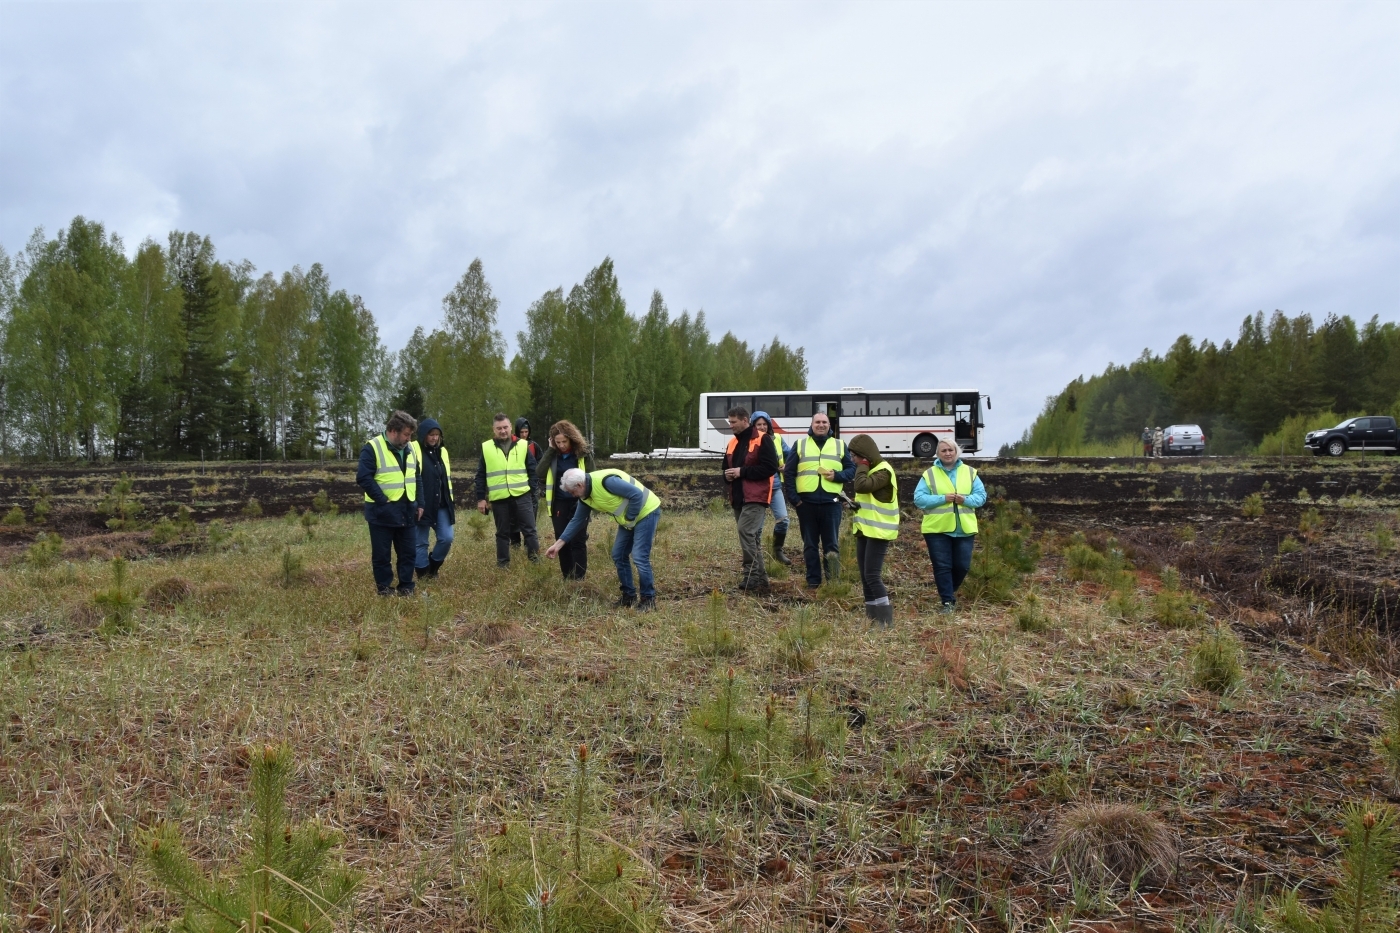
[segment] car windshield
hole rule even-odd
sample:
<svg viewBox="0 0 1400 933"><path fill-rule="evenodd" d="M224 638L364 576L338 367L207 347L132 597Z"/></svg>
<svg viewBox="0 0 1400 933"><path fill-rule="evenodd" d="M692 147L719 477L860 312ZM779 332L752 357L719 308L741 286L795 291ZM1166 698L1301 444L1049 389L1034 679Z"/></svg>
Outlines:
<svg viewBox="0 0 1400 933"><path fill-rule="evenodd" d="M1347 427L1357 420L1356 418L1349 418L1334 427L1332 430L1335 430Z"/></svg>

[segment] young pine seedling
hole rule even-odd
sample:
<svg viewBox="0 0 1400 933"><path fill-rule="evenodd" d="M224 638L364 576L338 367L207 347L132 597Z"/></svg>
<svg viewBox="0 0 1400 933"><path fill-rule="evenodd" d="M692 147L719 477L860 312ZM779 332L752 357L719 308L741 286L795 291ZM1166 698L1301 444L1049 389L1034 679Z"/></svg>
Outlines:
<svg viewBox="0 0 1400 933"><path fill-rule="evenodd" d="M1396 811L1388 805L1376 803L1350 805L1345 816L1345 832L1341 846L1341 875L1328 904L1319 909L1310 908L1301 903L1296 889L1287 893L1270 915L1274 928L1294 933L1377 933L1394 931L1400 915L1392 873L1400 862L1400 834L1396 825Z"/></svg>

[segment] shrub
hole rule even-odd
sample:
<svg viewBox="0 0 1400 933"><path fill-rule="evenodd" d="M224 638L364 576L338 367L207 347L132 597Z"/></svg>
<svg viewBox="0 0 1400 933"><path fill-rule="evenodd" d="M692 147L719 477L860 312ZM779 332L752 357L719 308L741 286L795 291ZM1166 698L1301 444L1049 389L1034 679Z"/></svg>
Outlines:
<svg viewBox="0 0 1400 933"><path fill-rule="evenodd" d="M473 540L480 541L485 540L486 536L486 532L491 522L489 518L473 509L467 520L467 524L471 530Z"/></svg>
<svg viewBox="0 0 1400 933"><path fill-rule="evenodd" d="M301 555L293 551L290 545L285 545L281 559L278 580L283 587L291 587L301 582L305 577L304 561Z"/></svg>
<svg viewBox="0 0 1400 933"><path fill-rule="evenodd" d="M1323 518L1315 507L1310 507L1301 514L1299 522L1299 533L1307 540L1312 541L1321 533L1324 527Z"/></svg>
<svg viewBox="0 0 1400 933"><path fill-rule="evenodd" d="M1381 729L1373 744L1374 750L1380 759L1393 786L1400 790L1400 689L1395 689L1386 694L1380 703L1381 721Z"/></svg>
<svg viewBox="0 0 1400 933"><path fill-rule="evenodd" d="M1016 627L1021 631L1036 633L1043 632L1050 628L1050 621L1044 609L1039 596L1033 592L1029 592L1024 597L1015 614Z"/></svg>
<svg viewBox="0 0 1400 933"><path fill-rule="evenodd" d="M319 518L311 509L307 509L301 516L300 521L308 541L313 540L315 527L319 522Z"/></svg>
<svg viewBox="0 0 1400 933"><path fill-rule="evenodd" d="M259 501L255 497L250 497L248 501L241 510L241 514L250 518L256 518L263 515L263 510Z"/></svg>
<svg viewBox="0 0 1400 933"><path fill-rule="evenodd" d="M1143 883L1153 886L1164 885L1174 871L1177 858L1177 844L1173 833L1161 820L1136 806L1122 803L1088 803L1073 807L1058 820L1053 839L1052 864L1063 866L1073 882L1096 890L1123 889Z"/></svg>
<svg viewBox="0 0 1400 933"><path fill-rule="evenodd" d="M1115 589L1104 603L1105 611L1109 618L1118 621L1132 623L1140 620L1144 612L1144 604L1134 591L1125 589Z"/></svg>
<svg viewBox="0 0 1400 933"><path fill-rule="evenodd" d="M752 771L748 762L748 751L759 731L759 722L743 711L745 695L731 666L726 673L709 701L691 712L689 723L691 731L703 744L708 752L699 775L721 793L744 792L754 789Z"/></svg>
<svg viewBox="0 0 1400 933"><path fill-rule="evenodd" d="M1328 904L1317 910L1301 904L1296 888L1287 893L1270 915L1274 927L1293 933L1378 933L1395 930L1399 912L1391 875L1399 863L1400 835L1396 826L1396 811L1387 804L1350 805L1345 816L1345 828L1341 848L1341 876Z"/></svg>
<svg viewBox="0 0 1400 933"><path fill-rule="evenodd" d="M687 625L685 634L693 649L703 656L711 657L730 656L738 653L742 646L734 630L727 622L727 604L724 594L717 589L713 589L708 598L706 611L707 621L703 626Z"/></svg>
<svg viewBox="0 0 1400 933"><path fill-rule="evenodd" d="M1377 555L1386 556L1394 550L1394 534L1388 525L1378 525L1373 531L1371 536L1375 544Z"/></svg>
<svg viewBox="0 0 1400 933"><path fill-rule="evenodd" d="M331 856L340 838L314 821L293 826L286 822L286 790L293 766L290 747L268 745L260 752L251 752L253 817L250 848L233 877L226 880L209 877L187 853L177 828L163 823L143 834L140 855L159 883L186 906L182 929L228 933L247 930L295 930L307 933L328 933L335 928L338 917L348 906L361 877Z"/></svg>
<svg viewBox="0 0 1400 933"><path fill-rule="evenodd" d="M46 521L51 513L51 502L49 496L46 494L36 499L32 509L34 521L42 523Z"/></svg>
<svg viewBox="0 0 1400 933"><path fill-rule="evenodd" d="M179 532L174 523L168 518L163 518L150 530L149 539L155 545L164 545L179 537Z"/></svg>
<svg viewBox="0 0 1400 933"><path fill-rule="evenodd" d="M5 514L2 520L4 525L18 527L26 524L26 517L24 512L20 506L16 505L9 509Z"/></svg>
<svg viewBox="0 0 1400 933"><path fill-rule="evenodd" d="M176 529L181 535L193 533L197 528L197 524L194 518L194 514L190 507L184 504L178 504L174 521Z"/></svg>
<svg viewBox="0 0 1400 933"><path fill-rule="evenodd" d="M339 511L339 505L331 501L328 493L325 489L321 489L312 500L312 509L318 513L330 515L336 515Z"/></svg>
<svg viewBox="0 0 1400 933"><path fill-rule="evenodd" d="M133 482L128 474L123 473L97 507L98 515L107 516L106 526L112 530L127 530L136 526L136 517L143 507L133 490Z"/></svg>
<svg viewBox="0 0 1400 933"><path fill-rule="evenodd" d="M1198 687L1222 694L1241 684L1244 678L1242 646L1233 633L1225 629L1217 629L1200 641L1191 651L1193 681Z"/></svg>
<svg viewBox="0 0 1400 933"><path fill-rule="evenodd" d="M1244 498L1241 508L1241 513L1245 518L1252 519L1256 519L1262 517L1265 512L1262 495L1257 493L1252 493Z"/></svg>
<svg viewBox="0 0 1400 933"><path fill-rule="evenodd" d="M829 623L813 620L811 607L801 607L794 613L793 620L778 629L776 657L785 667L798 672L809 672L815 667L815 652L828 641L833 630Z"/></svg>
<svg viewBox="0 0 1400 933"><path fill-rule="evenodd" d="M40 533L35 540L27 550L25 556L26 563L38 568L46 568L51 566L61 558L65 546L62 538L56 533Z"/></svg>
<svg viewBox="0 0 1400 933"><path fill-rule="evenodd" d="M102 617L99 633L105 636L129 632L134 628L136 611L141 607L141 598L128 587L128 573L126 560L119 556L112 560L113 586L97 592L92 596L92 604Z"/></svg>
<svg viewBox="0 0 1400 933"><path fill-rule="evenodd" d="M207 536L208 542L211 546L218 547L229 541L230 532L225 522L221 519L216 519L209 522L207 526Z"/></svg>
<svg viewBox="0 0 1400 933"><path fill-rule="evenodd" d="M659 919L655 897L646 882L647 875L631 850L614 842L596 828L602 822L601 790L587 745L579 745L571 763L571 771L555 804L556 817L538 824L504 824L488 839L483 870L479 878L477 899L486 928L510 931L644 931L656 929Z"/></svg>
<svg viewBox="0 0 1400 933"><path fill-rule="evenodd" d="M1303 545L1295 538L1291 535L1287 535L1279 542L1278 549L1278 554L1284 555L1296 552L1302 550Z"/></svg>
<svg viewBox="0 0 1400 933"><path fill-rule="evenodd" d="M1182 589L1179 573L1173 567L1165 567L1160 574L1162 585L1161 589L1153 595L1150 615L1153 621L1164 628L1177 629L1193 627L1200 623L1197 600L1189 593Z"/></svg>

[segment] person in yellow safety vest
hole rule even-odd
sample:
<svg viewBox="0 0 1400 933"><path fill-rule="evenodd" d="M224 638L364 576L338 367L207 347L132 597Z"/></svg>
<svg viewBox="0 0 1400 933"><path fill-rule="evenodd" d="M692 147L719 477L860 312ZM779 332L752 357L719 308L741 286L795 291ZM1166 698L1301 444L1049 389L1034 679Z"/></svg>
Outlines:
<svg viewBox="0 0 1400 933"><path fill-rule="evenodd" d="M883 563L890 543L897 538L900 519L897 482L894 469L882 456L876 443L869 435L858 435L850 441L850 452L857 466L854 485L857 510L852 519L852 530L856 540L856 556L862 584L867 615L874 625L885 628L893 624L893 610L888 591L882 580Z"/></svg>
<svg viewBox="0 0 1400 933"><path fill-rule="evenodd" d="M476 474L475 485L478 511L483 514L491 513L494 519L498 568L508 567L510 560L510 540L512 524L521 531L528 557L532 562L539 561L539 549L531 491L532 478L537 466L527 442L513 440L510 416L499 412L493 419L493 436L482 443L482 457Z"/></svg>
<svg viewBox="0 0 1400 933"><path fill-rule="evenodd" d="M454 538L455 510L449 453L443 444L441 427L435 419L425 418L418 424L418 438L411 443L419 469L418 496L420 510L417 525L416 571L420 579L435 579L451 548ZM429 551L429 540L432 533L436 534L436 545Z"/></svg>
<svg viewBox="0 0 1400 933"><path fill-rule="evenodd" d="M579 506L578 498L560 486L562 477L568 469L579 469L587 472L590 455L589 446L578 428L569 420L560 420L548 429L549 442L537 468L536 475L542 486L556 540L570 524ZM585 526L559 554L561 572L566 580L584 578L587 567L587 526Z"/></svg>
<svg viewBox="0 0 1400 933"><path fill-rule="evenodd" d="M921 526L931 562L943 612L953 612L956 605L956 592L970 571L975 539L978 529L977 518L974 510L983 506L987 498L985 489L975 469L961 462L959 449L953 439L941 439L937 448L937 461L924 472L915 491L913 504L924 513Z"/></svg>
<svg viewBox="0 0 1400 933"><path fill-rule="evenodd" d="M656 608L656 594L651 559L652 544L660 518L660 500L652 491L623 471L615 469L595 470L589 474L575 467L564 472L559 485L574 496L583 507L577 508L569 524L545 553L547 557L554 558L584 531L593 511L611 515L618 525L612 555L618 575L621 593L614 608L636 607L639 612L650 612ZM636 566L637 586L633 585L632 564Z"/></svg>
<svg viewBox="0 0 1400 933"><path fill-rule="evenodd" d="M417 425L416 419L402 411L395 411L389 418L384 432L374 437L362 447L357 470L357 484L364 492L364 514L370 530L372 569L378 592L382 596L394 595L409 596L414 592L414 569L417 539L416 524L422 512L418 505L418 463L410 442ZM390 555L397 557L397 591L394 586L395 572Z"/></svg>
<svg viewBox="0 0 1400 933"><path fill-rule="evenodd" d="M816 590L822 583L823 568L828 581L839 580L839 542L843 487L854 478L856 468L846 444L832 435L830 420L825 410L813 414L808 434L798 439L786 459L784 481L785 491L792 494L802 536L807 588Z"/></svg>

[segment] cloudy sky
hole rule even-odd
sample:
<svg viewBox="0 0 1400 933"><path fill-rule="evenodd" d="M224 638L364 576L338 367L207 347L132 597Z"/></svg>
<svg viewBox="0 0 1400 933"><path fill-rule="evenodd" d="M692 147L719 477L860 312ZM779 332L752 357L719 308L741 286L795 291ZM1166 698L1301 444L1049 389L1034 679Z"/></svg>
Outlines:
<svg viewBox="0 0 1400 933"><path fill-rule="evenodd" d="M1253 310L1400 318L1400 3L605 4L18 4L0 1L0 244L13 254L39 224L52 231L80 213L123 235L128 248L176 228L210 234L222 256L276 272L321 261L336 285L363 295L395 349L415 326L438 321L441 298L474 257L482 258L512 344L528 304L549 288L572 285L610 254L634 313L660 288L673 312L703 309L715 335L731 328L754 344L778 337L806 347L814 385L977 387L995 398L988 426L993 443L1014 439L1066 380L1168 345L1181 332L1225 340Z"/></svg>

